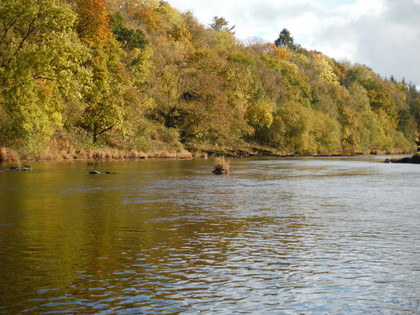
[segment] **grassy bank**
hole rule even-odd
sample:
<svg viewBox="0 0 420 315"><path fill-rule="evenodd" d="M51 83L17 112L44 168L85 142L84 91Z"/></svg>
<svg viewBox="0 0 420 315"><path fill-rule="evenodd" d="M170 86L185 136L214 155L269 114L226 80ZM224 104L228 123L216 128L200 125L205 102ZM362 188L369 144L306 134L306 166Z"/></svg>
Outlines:
<svg viewBox="0 0 420 315"><path fill-rule="evenodd" d="M20 153L13 149L5 147L0 147L0 163L12 163L19 164L23 161L48 161L81 160L115 160L138 159L155 159L160 158L181 159L206 158L213 156L223 156L236 158L265 156L278 157L308 156L317 157L348 156L371 155L385 155L408 154L413 153L413 151L405 150L354 152L333 152L318 154L305 154L274 150L271 148L257 145L251 146L234 147L208 146L201 145L199 146L191 146L187 149L179 150L158 150L149 152L145 152L134 150L125 150L109 147L85 149L68 147L66 148L50 148L42 152L30 154L26 152Z"/></svg>
<svg viewBox="0 0 420 315"><path fill-rule="evenodd" d="M178 151L167 151L141 152L133 150L128 151L111 148L104 148L87 150L79 149L60 151L51 151L51 150L41 153L30 155L24 155L20 156L14 149L3 147L0 150L0 163L15 163L19 164L23 161L52 161L75 160L115 160L138 159L161 158L183 159L202 158L207 158L207 153L199 152L190 152L186 150Z"/></svg>

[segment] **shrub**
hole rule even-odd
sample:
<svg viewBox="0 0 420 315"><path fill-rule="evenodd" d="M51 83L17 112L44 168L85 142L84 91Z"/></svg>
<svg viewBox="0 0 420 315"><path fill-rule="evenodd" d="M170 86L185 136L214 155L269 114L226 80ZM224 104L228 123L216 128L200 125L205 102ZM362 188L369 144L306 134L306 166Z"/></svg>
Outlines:
<svg viewBox="0 0 420 315"><path fill-rule="evenodd" d="M3 162L19 162L20 160L20 159L17 153L13 150L5 147L1 147L0 150L0 163Z"/></svg>
<svg viewBox="0 0 420 315"><path fill-rule="evenodd" d="M217 175L220 175L229 173L230 168L230 164L228 160L227 162L223 157L219 158L216 158L215 160L215 164L214 168L212 172Z"/></svg>

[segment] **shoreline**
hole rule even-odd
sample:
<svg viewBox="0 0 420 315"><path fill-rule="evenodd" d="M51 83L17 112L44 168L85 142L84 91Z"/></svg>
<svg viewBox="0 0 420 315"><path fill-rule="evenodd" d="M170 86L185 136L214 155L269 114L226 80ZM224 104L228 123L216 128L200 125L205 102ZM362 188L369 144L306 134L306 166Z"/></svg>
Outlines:
<svg viewBox="0 0 420 315"><path fill-rule="evenodd" d="M214 150L192 151L184 150L179 152L173 151L141 152L132 150L128 151L113 149L96 149L88 151L80 150L69 152L58 152L33 156L26 156L21 158L14 150L4 147L0 147L0 165L15 164L19 165L25 163L35 161L48 162L71 161L107 161L130 160L159 159L204 159L222 156L228 158L250 158L254 157L269 158L301 158L310 157L314 158L372 156L385 155L383 156L398 155L411 155L414 153L402 150L382 151L358 152L335 152L319 154L303 154L279 152L258 149L250 150L243 149L237 150Z"/></svg>
<svg viewBox="0 0 420 315"><path fill-rule="evenodd" d="M399 158L390 158L385 160L384 162L387 163L392 163L411 164L420 164L420 152L417 152L417 153L411 156Z"/></svg>

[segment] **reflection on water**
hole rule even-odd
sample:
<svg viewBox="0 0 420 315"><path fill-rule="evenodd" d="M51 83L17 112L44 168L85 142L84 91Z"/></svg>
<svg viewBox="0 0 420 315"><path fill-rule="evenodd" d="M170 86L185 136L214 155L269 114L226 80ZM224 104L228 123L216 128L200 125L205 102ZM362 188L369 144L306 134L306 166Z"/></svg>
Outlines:
<svg viewBox="0 0 420 315"><path fill-rule="evenodd" d="M301 313L416 313L420 307L420 230L420 198L418 194L420 170L417 165L382 164L380 158L307 159L231 160L232 175L216 176L211 174L213 161L163 161L155 160L99 163L95 168L101 171L116 171L116 175L87 175L94 168L83 162L33 165L35 171L28 173L0 172L0 313L97 313L101 314L194 313Z"/></svg>

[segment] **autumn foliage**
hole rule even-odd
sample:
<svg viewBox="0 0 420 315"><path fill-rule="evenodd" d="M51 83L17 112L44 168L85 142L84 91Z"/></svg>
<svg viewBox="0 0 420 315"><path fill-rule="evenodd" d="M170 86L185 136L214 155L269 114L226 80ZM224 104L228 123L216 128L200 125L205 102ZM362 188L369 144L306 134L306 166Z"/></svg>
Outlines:
<svg viewBox="0 0 420 315"><path fill-rule="evenodd" d="M75 10L78 15L76 30L79 35L80 39L85 43L90 46L94 45L94 44L103 42L111 36L111 30L109 24L109 19L108 10L105 5L103 0L75 0Z"/></svg>
<svg viewBox="0 0 420 315"><path fill-rule="evenodd" d="M413 150L420 120L420 94L414 84L381 77L364 65L338 62L319 52L307 50L294 42L291 34L283 30L278 40L269 43L259 40L244 45L235 38L232 26L223 18L218 17L210 27L199 24L191 12L179 12L164 1L150 0L35 0L3 0L0 4L0 122L0 146L3 152L15 152L22 157L32 157L58 150L67 156L72 152L93 152L102 148L124 152L182 152L186 150L240 155L253 154L341 154L391 152L406 152Z"/></svg>

